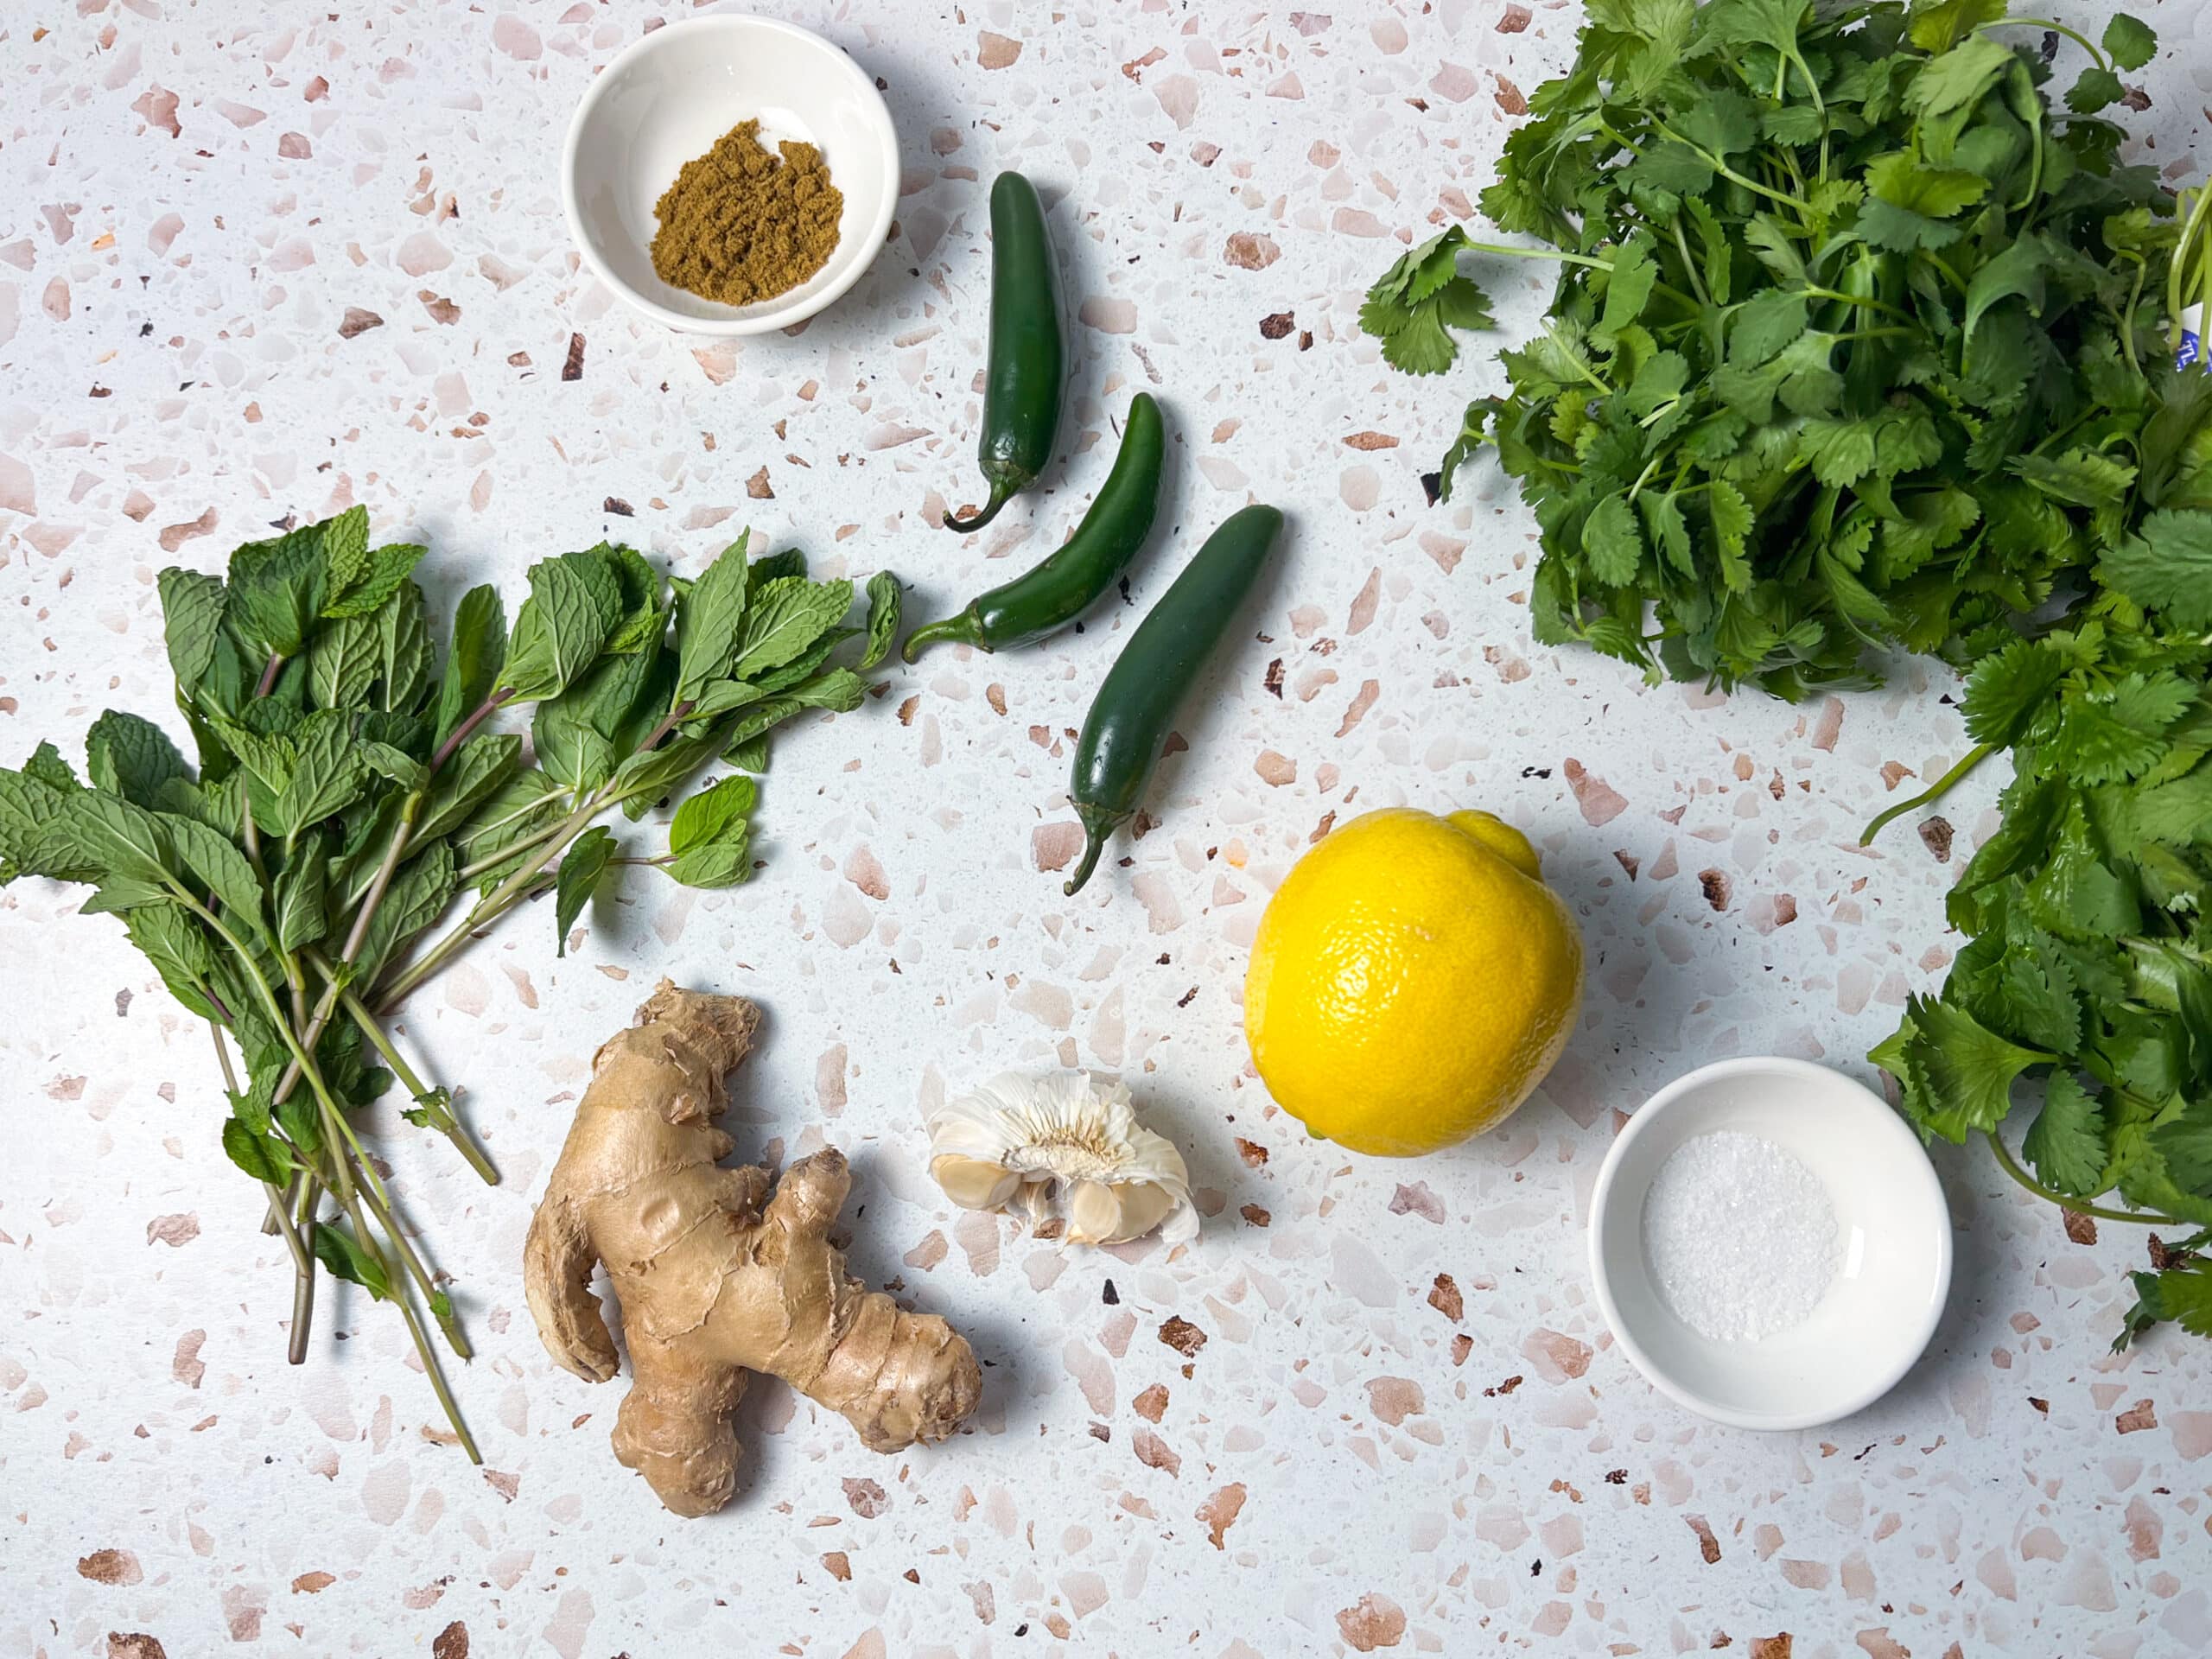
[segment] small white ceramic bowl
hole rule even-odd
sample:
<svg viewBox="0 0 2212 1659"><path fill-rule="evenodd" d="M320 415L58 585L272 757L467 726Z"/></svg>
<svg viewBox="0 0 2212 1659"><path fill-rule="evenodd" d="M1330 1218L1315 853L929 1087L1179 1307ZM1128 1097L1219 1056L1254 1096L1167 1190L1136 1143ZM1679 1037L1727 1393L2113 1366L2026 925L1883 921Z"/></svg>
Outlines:
<svg viewBox="0 0 2212 1659"><path fill-rule="evenodd" d="M886 104L870 77L837 46L791 24L739 15L713 15L675 22L646 35L619 54L587 91L571 119L562 158L563 199L570 234L591 271L632 308L667 327L699 335L746 335L789 327L821 311L854 285L883 244L897 198L899 173L895 130ZM733 125L758 118L765 146L789 139L817 144L844 201L838 244L822 270L804 283L768 301L741 308L707 300L664 283L652 269L648 246L658 226L653 207L684 163L703 154Z"/></svg>
<svg viewBox="0 0 2212 1659"><path fill-rule="evenodd" d="M1656 1389L1688 1408L1731 1427L1770 1430L1801 1429L1834 1421L1872 1404L1904 1376L1929 1342L1948 1294L1954 1250L1948 1209L1932 1165L1913 1132L1881 1097L1834 1070L1790 1058L1743 1058L1712 1064L1669 1084L1636 1112L1609 1148L1592 1192L1589 1258L1600 1309L1626 1356ZM1660 1168L1687 1140L1724 1129L1758 1136L1793 1154L1825 1186L1840 1235L1840 1266L1825 1296L1802 1324L1756 1342L1726 1344L1707 1339L1675 1316L1647 1271L1642 1230L1645 1198Z"/></svg>

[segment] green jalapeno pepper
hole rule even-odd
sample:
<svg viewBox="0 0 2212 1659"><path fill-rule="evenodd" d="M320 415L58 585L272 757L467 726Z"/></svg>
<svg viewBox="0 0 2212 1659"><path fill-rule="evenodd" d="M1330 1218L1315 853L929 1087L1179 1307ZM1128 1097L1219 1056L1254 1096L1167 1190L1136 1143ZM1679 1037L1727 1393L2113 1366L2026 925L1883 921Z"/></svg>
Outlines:
<svg viewBox="0 0 2212 1659"><path fill-rule="evenodd" d="M1000 173L990 192L993 283L989 352L978 455L990 492L983 507L971 518L946 517L944 526L965 533L991 522L1007 499L1031 486L1051 459L1063 399L1065 362L1055 261L1041 202L1033 184L1018 172Z"/></svg>
<svg viewBox="0 0 2212 1659"><path fill-rule="evenodd" d="M1076 746L1071 793L1087 838L1079 866L1063 890L1071 897L1088 881L1112 832L1135 812L1180 704L1232 622L1279 536L1284 516L1272 506L1251 505L1236 512L1220 525L1138 626L1101 685Z"/></svg>
<svg viewBox="0 0 2212 1659"><path fill-rule="evenodd" d="M919 626L907 637L902 655L910 664L931 645L947 639L972 645L988 652L1018 647L1043 639L1076 619L1112 586L1145 541L1154 521L1165 453L1164 423L1158 405L1149 395L1140 391L1133 398L1114 467L1076 531L1064 545L1028 571L976 598L956 615Z"/></svg>

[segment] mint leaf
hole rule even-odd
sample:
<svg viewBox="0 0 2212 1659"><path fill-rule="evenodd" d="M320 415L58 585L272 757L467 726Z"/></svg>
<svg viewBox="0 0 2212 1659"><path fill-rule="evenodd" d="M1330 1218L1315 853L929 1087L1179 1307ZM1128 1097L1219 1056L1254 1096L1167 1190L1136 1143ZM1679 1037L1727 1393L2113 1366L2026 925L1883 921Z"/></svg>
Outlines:
<svg viewBox="0 0 2212 1659"><path fill-rule="evenodd" d="M238 1166L253 1179L276 1186L289 1181L293 1162L285 1147L265 1132L258 1133L236 1116L225 1121L220 1135L225 1152Z"/></svg>
<svg viewBox="0 0 2212 1659"><path fill-rule="evenodd" d="M773 581L756 591L746 612L729 671L732 678L752 680L796 658L829 629L837 625L852 606L852 582L844 579L817 583L800 577Z"/></svg>
<svg viewBox="0 0 2212 1659"><path fill-rule="evenodd" d="M679 605L676 629L678 669L676 696L678 702L696 700L709 682L723 677L730 667L746 619L750 577L747 555L749 535L742 534L696 581Z"/></svg>
<svg viewBox="0 0 2212 1659"><path fill-rule="evenodd" d="M141 806L152 808L165 782L187 777L188 766L165 733L149 722L135 715L108 709L94 722L86 737L87 774L93 788L120 795Z"/></svg>
<svg viewBox="0 0 2212 1659"><path fill-rule="evenodd" d="M596 658L622 620L620 586L608 563L592 550L538 562L527 573L531 593L518 613L508 644L503 678L518 701L553 697L575 681Z"/></svg>
<svg viewBox="0 0 2212 1659"><path fill-rule="evenodd" d="M556 957L564 957L569 933L615 852L618 844L606 827L594 825L575 838L563 856L556 880Z"/></svg>
<svg viewBox="0 0 2212 1659"><path fill-rule="evenodd" d="M487 584L469 590L457 606L443 681L441 685L435 729L436 741L441 746L497 689L505 662L506 628L498 589Z"/></svg>
<svg viewBox="0 0 2212 1659"><path fill-rule="evenodd" d="M359 1286L378 1301L391 1300L392 1293L389 1275L380 1258L366 1250L345 1224L334 1220L318 1223L314 1229L314 1252L320 1262L333 1276Z"/></svg>
<svg viewBox="0 0 2212 1659"><path fill-rule="evenodd" d="M353 576L326 601L323 614L327 617L360 617L375 613L401 588L429 550L422 545L393 544L366 552ZM365 537L365 518L364 514L362 534Z"/></svg>
<svg viewBox="0 0 2212 1659"><path fill-rule="evenodd" d="M869 578L866 587L869 606L866 631L866 644L857 665L863 673L878 666L888 656L899 632L901 610L901 588L896 577L887 571L879 571Z"/></svg>
<svg viewBox="0 0 2212 1659"><path fill-rule="evenodd" d="M733 826L741 826L757 803L758 787L749 777L728 776L688 798L676 812L670 831L670 851L678 855L724 836Z"/></svg>
<svg viewBox="0 0 2212 1659"><path fill-rule="evenodd" d="M226 588L220 579L169 566L159 574L157 586L162 609L166 649L181 696L189 698L213 662L225 613Z"/></svg>

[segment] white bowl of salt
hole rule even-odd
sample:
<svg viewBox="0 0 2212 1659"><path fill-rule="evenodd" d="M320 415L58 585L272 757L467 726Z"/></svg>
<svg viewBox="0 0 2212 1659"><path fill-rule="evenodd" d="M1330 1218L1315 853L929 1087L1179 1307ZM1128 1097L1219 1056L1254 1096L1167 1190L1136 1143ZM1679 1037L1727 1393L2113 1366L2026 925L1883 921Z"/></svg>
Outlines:
<svg viewBox="0 0 2212 1659"><path fill-rule="evenodd" d="M1879 1096L1833 1069L1788 1058L1743 1058L1711 1064L1667 1085L1637 1111L1610 1147L1592 1192L1590 1262L1600 1308L1625 1355L1658 1389L1688 1408L1732 1427L1770 1430L1802 1429L1843 1419L1881 1397L1909 1370L1930 1340L1948 1290L1953 1254L1949 1216L1934 1170L1913 1132Z"/></svg>

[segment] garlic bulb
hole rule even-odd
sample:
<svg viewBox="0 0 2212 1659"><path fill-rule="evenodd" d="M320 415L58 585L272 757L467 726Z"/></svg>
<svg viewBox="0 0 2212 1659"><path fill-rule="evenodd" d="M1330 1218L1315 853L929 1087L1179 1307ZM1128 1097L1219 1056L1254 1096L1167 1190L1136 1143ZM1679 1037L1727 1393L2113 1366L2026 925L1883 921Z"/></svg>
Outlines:
<svg viewBox="0 0 2212 1659"><path fill-rule="evenodd" d="M1043 1232L1058 1231L1068 1243L1117 1244L1159 1230L1171 1246L1195 1236L1198 1229L1183 1157L1169 1141L1137 1122L1127 1087L1073 1071L1033 1077L1009 1071L930 1114L931 1173L956 1205L970 1210L997 1211L1018 1203Z"/></svg>

